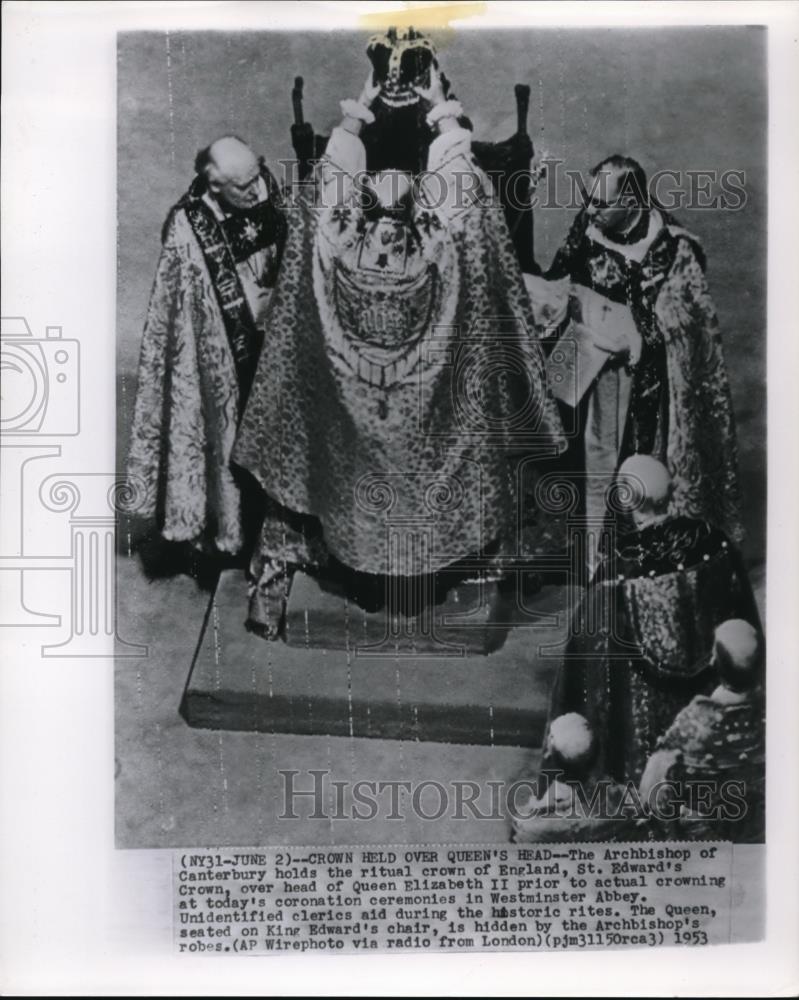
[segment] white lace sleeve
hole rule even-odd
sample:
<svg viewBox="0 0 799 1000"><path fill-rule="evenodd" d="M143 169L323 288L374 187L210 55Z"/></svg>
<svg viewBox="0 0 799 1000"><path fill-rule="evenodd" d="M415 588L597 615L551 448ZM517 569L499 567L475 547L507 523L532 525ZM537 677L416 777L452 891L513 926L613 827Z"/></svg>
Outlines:
<svg viewBox="0 0 799 1000"><path fill-rule="evenodd" d="M366 170L366 154L364 145L359 137L337 125L332 131L325 153L320 162L320 175L322 203L325 208L348 203L351 199L355 190L354 179Z"/></svg>

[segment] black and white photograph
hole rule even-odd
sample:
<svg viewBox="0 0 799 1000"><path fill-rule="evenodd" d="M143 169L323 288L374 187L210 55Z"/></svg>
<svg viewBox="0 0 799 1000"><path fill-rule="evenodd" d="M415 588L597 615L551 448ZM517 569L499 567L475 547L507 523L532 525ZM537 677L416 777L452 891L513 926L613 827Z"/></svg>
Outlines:
<svg viewBox="0 0 799 1000"><path fill-rule="evenodd" d="M762 844L764 833L765 410L766 32L759 27L444 33L392 25L378 33L133 33L119 36L118 455L125 460L131 517L120 534L121 634L148 647L147 659L119 658L117 669L117 835L120 846L274 843L446 842L700 838ZM708 803L688 801L694 781L720 783ZM607 801L596 816L577 814L598 788Z"/></svg>
<svg viewBox="0 0 799 1000"><path fill-rule="evenodd" d="M784 4L722 4L705 19L706 4L607 5L397 4L282 5L229 3L191 17L195 5L156 4L140 16L128 11L94 40L109 79L101 142L88 141L92 112L68 118L56 139L74 172L58 237L60 282L89 288L88 243L104 259L102 348L59 312L3 295L3 629L14 664L27 648L45 664L36 689L54 711L74 669L76 700L103 676L104 847L113 873L111 936L143 941L185 964L281 954L285 962L358 956L566 953L686 956L679 996L690 993L689 964L720 947L764 947L774 928L774 858L795 801L795 736L775 742L795 704L786 702L796 530L786 521L796 449L784 397L795 367L789 290L796 246L774 251L774 217L796 224L795 193L780 202L789 159L776 156L788 94L772 53L798 22ZM4 210L24 157L5 144ZM91 723L74 715L66 754L93 737ZM102 184L80 183L80 164L103 154ZM86 234L72 223L72 198L82 205ZM103 4L84 4L78 16L100 18ZM626 974L646 996L637 959ZM22 692L24 682L10 669L5 689ZM103 244L89 235L102 213Z"/></svg>

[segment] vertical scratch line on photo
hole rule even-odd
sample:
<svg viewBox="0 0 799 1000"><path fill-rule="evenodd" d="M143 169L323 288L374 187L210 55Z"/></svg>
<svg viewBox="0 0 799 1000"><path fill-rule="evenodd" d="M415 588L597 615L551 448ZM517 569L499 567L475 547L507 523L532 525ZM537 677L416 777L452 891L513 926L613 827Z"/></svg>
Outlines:
<svg viewBox="0 0 799 1000"><path fill-rule="evenodd" d="M622 78L623 100L623 126L625 153L630 147L630 103L629 68L627 58L622 58Z"/></svg>
<svg viewBox="0 0 799 1000"><path fill-rule="evenodd" d="M539 74L538 82L539 100L539 114L540 118L539 133L541 144L541 149L543 149L545 136L544 85L543 76Z"/></svg>
<svg viewBox="0 0 799 1000"><path fill-rule="evenodd" d="M261 737L259 732L260 714L260 701L258 695L257 672L257 665L254 659L251 668L251 695L253 704L252 721L252 729L256 735L254 756L255 764L255 773L257 800L260 804L265 801L265 796L263 768L263 748L265 739ZM263 841L264 831L264 812L262 808L256 811L257 840L259 844Z"/></svg>
<svg viewBox="0 0 799 1000"><path fill-rule="evenodd" d="M334 798L335 790L335 785L331 779L327 794L328 807L327 818L327 824L329 839L331 844L336 842L333 825L333 818L335 814L335 802ZM328 734L326 745L326 752L327 774L329 779L333 772L332 737Z"/></svg>
<svg viewBox="0 0 799 1000"><path fill-rule="evenodd" d="M160 822L161 832L168 832L170 825L166 820L166 804L164 788L164 774L163 735L160 723L156 723L157 749L157 770L159 778L158 783L158 811Z"/></svg>
<svg viewBox="0 0 799 1000"><path fill-rule="evenodd" d="M172 82L172 67L171 54L170 33L168 29L165 33L167 78L168 100L170 131L170 157L172 166L176 168L176 154L175 150L176 142L174 120L173 93Z"/></svg>
<svg viewBox="0 0 799 1000"><path fill-rule="evenodd" d="M268 744L270 752L270 758L272 762L278 760L277 745L277 735L274 720L274 716L270 705L269 716L272 722L268 735ZM273 695L273 664L271 644L267 644L266 656L268 689L268 696L271 701ZM279 794L278 779L278 770L273 764L271 772L273 790L271 802L277 803ZM259 810L259 831L263 829L263 821L264 811Z"/></svg>
<svg viewBox="0 0 799 1000"><path fill-rule="evenodd" d="M350 639L350 605L349 601L345 596L344 605L345 645L347 676L347 696L348 730L351 740L354 736L353 704L352 687L352 655Z"/></svg>
<svg viewBox="0 0 799 1000"><path fill-rule="evenodd" d="M306 670L307 694L308 726L308 732L313 732L313 703L314 689L312 672L310 667ZM308 610L306 606L304 610L305 634L305 650L308 658L307 662L311 665L309 622ZM321 655L324 661L327 650L322 648Z"/></svg>
<svg viewBox="0 0 799 1000"><path fill-rule="evenodd" d="M352 689L352 648L350 640L350 602L345 598L345 648L346 656L347 678L348 717L349 737L350 779L355 781L355 749L354 716Z"/></svg>
<svg viewBox="0 0 799 1000"><path fill-rule="evenodd" d="M215 598L212 604L215 674L215 688L218 693L221 687L220 656L219 625L218 608ZM228 811L227 780L224 762L224 730L219 729L217 738L219 769L222 785L222 812L226 815ZM214 811L219 818L219 809L215 800L214 805Z"/></svg>

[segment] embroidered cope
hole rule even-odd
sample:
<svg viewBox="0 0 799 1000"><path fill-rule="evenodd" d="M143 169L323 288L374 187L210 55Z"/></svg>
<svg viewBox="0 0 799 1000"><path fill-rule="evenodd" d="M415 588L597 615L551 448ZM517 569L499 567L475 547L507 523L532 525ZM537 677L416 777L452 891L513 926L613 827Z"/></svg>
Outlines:
<svg viewBox="0 0 799 1000"><path fill-rule="evenodd" d="M248 213L225 212L207 192L200 177L170 212L163 229L163 243L147 313L139 361L137 390L127 471L142 500L136 511L147 519L155 518L165 539L236 554L243 542L240 487L230 463L237 426L263 342L262 316L276 276L285 235L285 222L276 183L263 167L261 181L262 202Z"/></svg>
<svg viewBox="0 0 799 1000"><path fill-rule="evenodd" d="M516 521L510 460L514 451L556 452L563 444L559 419L549 392L523 281L501 210L491 204L490 183L471 158L469 132L459 128L433 140L427 168L412 196L384 203L364 198L361 185L367 157L360 139L338 127L332 134L311 188L294 203L281 275L266 318L271 348L261 359L232 457L255 477L277 508L265 522L261 542L262 562L318 564L330 554L350 569L371 574L413 575L435 571L469 555L481 553Z"/></svg>

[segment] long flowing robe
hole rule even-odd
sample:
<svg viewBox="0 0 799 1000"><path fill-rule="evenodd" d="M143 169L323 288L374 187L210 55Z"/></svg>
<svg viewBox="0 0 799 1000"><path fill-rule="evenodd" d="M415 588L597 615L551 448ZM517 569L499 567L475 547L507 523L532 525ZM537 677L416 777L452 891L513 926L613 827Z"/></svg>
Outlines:
<svg viewBox="0 0 799 1000"><path fill-rule="evenodd" d="M756 690L735 703L723 704L717 697L697 696L678 713L672 724L658 742L655 755L674 760L662 779L675 785L688 801L690 783L703 782L705 799L685 807L674 823L664 825L672 836L683 839L731 840L735 842L764 842L765 835L765 699L761 690ZM733 800L729 782L736 782Z"/></svg>
<svg viewBox="0 0 799 1000"><path fill-rule="evenodd" d="M281 275L267 317L271 348L259 364L232 458L254 476L277 508L264 524L261 549L264 559L289 563L318 562L319 543L344 566L363 573L411 576L433 572L469 555L481 553L516 521L512 453L554 453L564 446L559 419L550 394L523 280L502 213L491 196L490 182L472 160L469 132L459 128L432 141L427 170L412 198L400 207L365 206L358 180L367 164L361 139L335 128L312 186L293 204Z"/></svg>
<svg viewBox="0 0 799 1000"><path fill-rule="evenodd" d="M737 543L742 537L734 415L716 313L705 277L705 257L698 240L662 210L654 208L642 218L643 228L638 238L624 244L607 239L581 212L547 274L551 278L567 278L630 308L643 345L639 361L633 366L610 360L583 401L579 418L585 432L579 442L584 453L574 461L582 469L596 469L596 490L603 505L606 486L620 464L633 453L652 454L666 465L675 483L669 513L708 521ZM586 484L587 502L591 507L591 483Z"/></svg>
<svg viewBox="0 0 799 1000"><path fill-rule="evenodd" d="M236 554L244 540L241 487L229 463L238 423L263 342L262 313L276 276L286 230L277 184L264 167L261 182L264 199L251 213L225 213L209 195L200 177L170 212L163 228L161 253L149 302L140 355L137 390L127 466L129 479L136 492L136 513L147 520L155 520L164 539Z"/></svg>
<svg viewBox="0 0 799 1000"><path fill-rule="evenodd" d="M623 536L617 552L600 568L576 610L569 640L551 694L550 721L567 712L578 712L588 720L598 740L597 768L619 782L639 782L648 756L678 711L697 694L708 693L716 681L710 662L715 627L730 618L742 618L759 628L759 615L740 555L724 534L707 523L679 516Z"/></svg>

